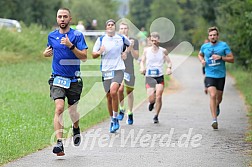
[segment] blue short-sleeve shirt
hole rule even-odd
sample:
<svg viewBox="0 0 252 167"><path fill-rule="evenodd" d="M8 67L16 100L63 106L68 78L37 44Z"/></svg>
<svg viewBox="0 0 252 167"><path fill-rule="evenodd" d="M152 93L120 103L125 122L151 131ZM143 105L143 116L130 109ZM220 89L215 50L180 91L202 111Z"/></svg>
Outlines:
<svg viewBox="0 0 252 167"><path fill-rule="evenodd" d="M52 74L61 76L66 77L74 77L78 75L79 75L80 69L80 61L70 49L66 46L62 44L60 44L61 40L61 38L66 36L67 33L67 35L71 43L72 43L80 50L86 49L88 48L83 35L80 31L74 30L70 28L70 31L65 34L61 34L58 29L52 32L48 35L48 41L47 46L51 46L53 49L52 71Z"/></svg>

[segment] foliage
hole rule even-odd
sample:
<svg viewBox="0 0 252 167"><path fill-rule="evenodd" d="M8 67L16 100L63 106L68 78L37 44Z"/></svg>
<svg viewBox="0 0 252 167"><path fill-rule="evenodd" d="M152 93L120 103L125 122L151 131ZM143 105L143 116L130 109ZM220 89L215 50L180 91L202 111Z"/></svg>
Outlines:
<svg viewBox="0 0 252 167"><path fill-rule="evenodd" d="M21 21L23 21L26 25L30 25L34 23L37 23L42 25L43 26L48 27L52 27L53 24L54 26L56 15L56 11L61 5L61 0L46 1L42 0L28 0L24 1L18 0L1 0L0 3L0 16L4 18L8 18L15 19Z"/></svg>
<svg viewBox="0 0 252 167"><path fill-rule="evenodd" d="M195 7L197 3L197 0L177 0L178 6L179 4L180 11L181 23L183 30L184 40L191 42L192 42L192 39L194 30L198 28L197 25L197 17L198 19L197 12L197 8Z"/></svg>
<svg viewBox="0 0 252 167"><path fill-rule="evenodd" d="M90 25L94 19L97 20L97 27L94 28L97 29L104 30L105 28L105 22L109 19L111 18L115 20L118 20L117 10L119 3L113 0L109 0L105 1L101 0L71 0L71 2L67 3L66 6L69 6L71 10L73 19L73 24L78 24L76 23L80 20L84 21L86 27Z"/></svg>
<svg viewBox="0 0 252 167"><path fill-rule="evenodd" d="M235 55L236 60L239 64L248 69L252 69L252 64L251 66L252 60L251 54L252 50L252 32L251 34L252 25L250 24L252 21L252 1L250 0L243 0L238 3L234 0L228 1L229 0L224 0L220 7L219 8L219 12L224 14L218 16L218 24L221 29L221 33L223 33L222 38L227 41L230 45L232 50Z"/></svg>
<svg viewBox="0 0 252 167"><path fill-rule="evenodd" d="M130 7L130 11L129 16L128 16L132 23L135 24L140 30L143 26L146 29L150 28L148 26L147 28L146 22L151 16L151 11L150 7L153 1L154 0L143 0L139 1L135 0L131 0L129 5Z"/></svg>
<svg viewBox="0 0 252 167"><path fill-rule="evenodd" d="M151 15L149 19L148 17L147 23L147 27L150 27L151 23L157 18L161 17L165 17L171 20L173 23L175 27L176 33L175 35L177 40L182 38L181 37L183 36L182 33L181 15L179 7L176 1L177 0L170 0L168 4L166 0L159 0L158 3L155 1L154 0L150 7L151 11ZM170 9L168 10L160 10L162 9Z"/></svg>

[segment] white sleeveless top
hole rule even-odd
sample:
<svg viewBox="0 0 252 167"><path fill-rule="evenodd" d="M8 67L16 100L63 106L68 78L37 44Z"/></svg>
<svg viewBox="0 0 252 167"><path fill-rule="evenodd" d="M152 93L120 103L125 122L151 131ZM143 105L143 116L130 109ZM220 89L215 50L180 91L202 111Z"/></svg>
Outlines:
<svg viewBox="0 0 252 167"><path fill-rule="evenodd" d="M150 47L146 49L146 72L145 76L148 77L158 77L163 75L163 65L165 60L164 57L164 48L160 47L156 53L153 53L152 48L153 47Z"/></svg>

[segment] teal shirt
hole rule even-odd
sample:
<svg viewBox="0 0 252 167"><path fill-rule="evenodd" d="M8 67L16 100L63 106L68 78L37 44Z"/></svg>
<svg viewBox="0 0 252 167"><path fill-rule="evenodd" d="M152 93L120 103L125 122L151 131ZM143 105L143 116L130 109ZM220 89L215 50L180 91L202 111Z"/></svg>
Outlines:
<svg viewBox="0 0 252 167"><path fill-rule="evenodd" d="M229 47L227 43L220 41L215 44L214 45L209 42L202 45L200 51L204 56L204 59L206 63L205 68L205 75L206 77L219 78L223 78L226 76L226 72L225 61L221 60L214 60L212 59L212 55L215 54L222 56L226 56L226 55L231 53L230 47Z"/></svg>

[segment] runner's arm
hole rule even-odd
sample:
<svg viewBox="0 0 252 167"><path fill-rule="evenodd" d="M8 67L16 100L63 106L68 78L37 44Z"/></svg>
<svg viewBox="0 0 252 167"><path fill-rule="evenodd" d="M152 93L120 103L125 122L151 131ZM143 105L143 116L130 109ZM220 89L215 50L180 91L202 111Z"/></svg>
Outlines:
<svg viewBox="0 0 252 167"><path fill-rule="evenodd" d="M199 52L198 55L199 61L203 64L201 65L205 66L205 63L207 62L205 62L203 53Z"/></svg>
<svg viewBox="0 0 252 167"><path fill-rule="evenodd" d="M164 53L163 51L164 55L164 59L167 64L166 74L168 75L172 74L172 63L169 56L168 57L168 53L167 49L164 49Z"/></svg>
<svg viewBox="0 0 252 167"><path fill-rule="evenodd" d="M133 57L134 58L137 60L139 57L139 49L138 48L140 47L134 45L139 45L138 42L133 39L130 39L130 45L127 49L127 52L131 52L131 54Z"/></svg>
<svg viewBox="0 0 252 167"><path fill-rule="evenodd" d="M141 58L140 66L140 70L141 74L143 74L144 75L146 71L145 67L146 57L146 51L145 49Z"/></svg>
<svg viewBox="0 0 252 167"><path fill-rule="evenodd" d="M53 47L49 46L44 50L43 55L46 57L51 57L53 54L52 48Z"/></svg>
<svg viewBox="0 0 252 167"><path fill-rule="evenodd" d="M72 51L75 55L75 56L81 60L81 61L85 62L87 59L87 49L80 50L76 47L74 45L74 49L73 47Z"/></svg>
<svg viewBox="0 0 252 167"><path fill-rule="evenodd" d="M226 62L230 63L234 63L234 57L232 53L232 52L226 55L227 56L222 56L221 59Z"/></svg>

